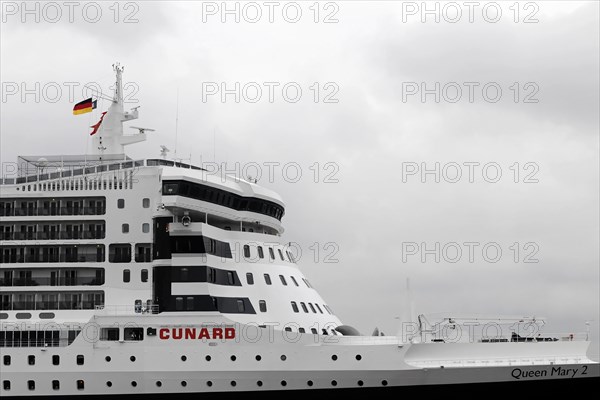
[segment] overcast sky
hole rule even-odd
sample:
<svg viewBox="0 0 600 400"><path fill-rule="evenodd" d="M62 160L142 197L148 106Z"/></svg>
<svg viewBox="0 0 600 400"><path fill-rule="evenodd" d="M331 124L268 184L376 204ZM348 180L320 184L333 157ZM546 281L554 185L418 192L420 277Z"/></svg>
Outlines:
<svg viewBox="0 0 600 400"><path fill-rule="evenodd" d="M121 2L118 10L109 3L80 3L72 10L28 3L33 13L25 14L20 2L3 2L1 32L1 162L15 161L17 155L82 154L90 150L89 128L109 104L101 101L95 113L72 117L72 104L85 98L81 87L94 81L108 94L113 80L112 63L119 60L125 67L126 97L140 109L141 118L132 125L157 129L146 143L130 147L131 158L158 157L160 144L197 164L216 161L256 177L255 162L263 167L259 183L280 193L286 204L284 240L297 242L304 248L300 263L309 279L344 322L368 334L376 327L393 334L405 307L405 279L410 276L416 312L478 313L546 316L554 331L585 331L585 320L591 320L596 334L599 316L599 2L536 1L510 8L513 2L482 3L471 10L463 3L427 3L433 14L423 14L421 2L357 1L280 3L271 9L263 3L238 3L239 16L223 13L221 2ZM221 99L221 84L234 92L239 81L239 103L231 93ZM440 182L433 173L421 176L422 168L434 169L439 162ZM265 163L276 163L271 181ZM179 102L178 132L175 136L177 98ZM440 256L423 252L423 243ZM294 183L298 165L303 175Z"/></svg>

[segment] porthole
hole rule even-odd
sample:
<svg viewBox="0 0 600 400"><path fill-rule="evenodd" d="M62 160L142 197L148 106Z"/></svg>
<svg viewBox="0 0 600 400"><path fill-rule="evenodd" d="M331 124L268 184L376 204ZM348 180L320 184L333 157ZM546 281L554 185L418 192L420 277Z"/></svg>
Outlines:
<svg viewBox="0 0 600 400"><path fill-rule="evenodd" d="M206 361L211 361L211 356L209 355L208 354L205 358Z"/></svg>
<svg viewBox="0 0 600 400"><path fill-rule="evenodd" d="M334 361L336 361L338 358L338 356L336 355L332 355L331 359Z"/></svg>
<svg viewBox="0 0 600 400"><path fill-rule="evenodd" d="M106 383L107 387L112 387L112 382L111 381L107 381Z"/></svg>
<svg viewBox="0 0 600 400"><path fill-rule="evenodd" d="M285 355L281 355L280 359L283 361L286 361L287 357Z"/></svg>
<svg viewBox="0 0 600 400"><path fill-rule="evenodd" d="M263 382L259 380L258 382L257 380L257 386L262 387L263 383Z"/></svg>
<svg viewBox="0 0 600 400"><path fill-rule="evenodd" d="M207 386L210 387L213 385L212 381L207 381Z"/></svg>
<svg viewBox="0 0 600 400"><path fill-rule="evenodd" d="M135 362L136 361L136 357L135 356L131 356L130 359L131 362Z"/></svg>
<svg viewBox="0 0 600 400"><path fill-rule="evenodd" d="M237 357L234 355L233 355L230 357L231 361L236 361Z"/></svg>
<svg viewBox="0 0 600 400"><path fill-rule="evenodd" d="M156 384L157 387L161 387L162 386L162 382L161 381L157 381Z"/></svg>
<svg viewBox="0 0 600 400"><path fill-rule="evenodd" d="M287 384L288 383L284 380L281 381L281 386L286 386Z"/></svg>
<svg viewBox="0 0 600 400"><path fill-rule="evenodd" d="M187 382L186 381L182 381L181 384L182 387L186 387L187 386Z"/></svg>
<svg viewBox="0 0 600 400"><path fill-rule="evenodd" d="M387 380L382 380L381 384L384 386L387 386L388 384Z"/></svg>
<svg viewBox="0 0 600 400"><path fill-rule="evenodd" d="M185 362L187 360L187 356L183 355L181 357L181 361Z"/></svg>
<svg viewBox="0 0 600 400"><path fill-rule="evenodd" d="M331 383L332 386L337 386L337 381L336 380L332 380Z"/></svg>
<svg viewBox="0 0 600 400"><path fill-rule="evenodd" d="M313 386L313 382L314 381L310 380L308 382L307 380L307 385L311 387Z"/></svg>
<svg viewBox="0 0 600 400"><path fill-rule="evenodd" d="M256 361L261 361L262 357L260 355L256 355L255 357Z"/></svg>
<svg viewBox="0 0 600 400"><path fill-rule="evenodd" d="M106 362L110 362L111 361L111 357L110 356L106 356L105 358Z"/></svg>
<svg viewBox="0 0 600 400"><path fill-rule="evenodd" d="M365 383L361 380L360 380L357 382L358 386L361 386L361 388L364 384Z"/></svg>
<svg viewBox="0 0 600 400"><path fill-rule="evenodd" d="M137 386L137 382L136 381L132 381L131 384L132 387L136 387Z"/></svg>
<svg viewBox="0 0 600 400"><path fill-rule="evenodd" d="M230 383L232 387L235 387L237 383L235 382L237 381L231 381Z"/></svg>
<svg viewBox="0 0 600 400"><path fill-rule="evenodd" d="M355 357L357 361L359 361L363 358L362 357L359 353L358 355L355 356L357 357Z"/></svg>

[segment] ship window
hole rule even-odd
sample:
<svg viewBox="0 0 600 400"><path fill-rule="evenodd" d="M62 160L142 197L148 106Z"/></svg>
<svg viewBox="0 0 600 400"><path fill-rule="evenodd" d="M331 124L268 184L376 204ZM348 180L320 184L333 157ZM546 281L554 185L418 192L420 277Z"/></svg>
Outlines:
<svg viewBox="0 0 600 400"><path fill-rule="evenodd" d="M244 301L240 299L239 299L238 298L237 303L238 312L242 313L246 312L245 311Z"/></svg>
<svg viewBox="0 0 600 400"><path fill-rule="evenodd" d="M9 355L4 355L3 360L3 364L7 366L9 366L11 363L11 356Z"/></svg>
<svg viewBox="0 0 600 400"><path fill-rule="evenodd" d="M250 258L250 249L249 245L244 245L244 249L243 247L244 253L244 257L246 258Z"/></svg>
<svg viewBox="0 0 600 400"><path fill-rule="evenodd" d="M35 381L33 380L28 380L28 389L31 390L35 390Z"/></svg>
<svg viewBox="0 0 600 400"><path fill-rule="evenodd" d="M226 271L227 273L228 285L233 285L235 284L234 273L231 271Z"/></svg>
<svg viewBox="0 0 600 400"><path fill-rule="evenodd" d="M150 227L149 223L143 223L142 226L142 232L145 233L149 233Z"/></svg>
<svg viewBox="0 0 600 400"><path fill-rule="evenodd" d="M59 365L60 363L60 356L58 355L53 355L52 358L52 364L55 365Z"/></svg>
<svg viewBox="0 0 600 400"><path fill-rule="evenodd" d="M278 249L278 251L281 261L285 261L283 254L281 249Z"/></svg>
<svg viewBox="0 0 600 400"><path fill-rule="evenodd" d="M292 276L290 276L291 279L295 285L296 286L298 287L299 285L295 278Z"/></svg>
<svg viewBox="0 0 600 400"><path fill-rule="evenodd" d="M143 328L139 327L134 327L136 328L125 328L124 331L124 336L126 341L139 341L143 340Z"/></svg>
<svg viewBox="0 0 600 400"><path fill-rule="evenodd" d="M269 247L269 253L271 260L275 260L275 256L273 248Z"/></svg>
<svg viewBox="0 0 600 400"><path fill-rule="evenodd" d="M302 308L305 313L308 313L309 312L307 306L306 308L306 304L303 302L300 303Z"/></svg>
<svg viewBox="0 0 600 400"><path fill-rule="evenodd" d="M189 311L193 311L194 309L194 298L193 296L190 296L186 297L186 310Z"/></svg>
<svg viewBox="0 0 600 400"><path fill-rule="evenodd" d="M28 364L31 365L35 365L35 356L33 355L29 355L28 358Z"/></svg>
<svg viewBox="0 0 600 400"><path fill-rule="evenodd" d="M295 313L298 313L299 311L298 307L296 302L292 301L291 304L292 308Z"/></svg>
<svg viewBox="0 0 600 400"><path fill-rule="evenodd" d="M84 355L77 355L76 360L77 365L83 365L84 363Z"/></svg>
<svg viewBox="0 0 600 400"><path fill-rule="evenodd" d="M302 327L299 328L299 333L305 333L305 329Z"/></svg>
<svg viewBox="0 0 600 400"><path fill-rule="evenodd" d="M141 282L145 282L144 283L148 281L148 270L146 269L142 269L141 272Z"/></svg>
<svg viewBox="0 0 600 400"><path fill-rule="evenodd" d="M123 282L128 283L130 282L130 270L128 269L124 269L123 272Z"/></svg>
<svg viewBox="0 0 600 400"><path fill-rule="evenodd" d="M117 203L117 207L120 209L123 209L125 206L125 200L123 199L118 199Z"/></svg>
<svg viewBox="0 0 600 400"><path fill-rule="evenodd" d="M308 304L310 308L313 313L316 313L316 311L312 303L308 303Z"/></svg>
<svg viewBox="0 0 600 400"><path fill-rule="evenodd" d="M60 382L57 380L53 380L52 382L52 386L53 390L59 390L60 388Z"/></svg>
<svg viewBox="0 0 600 400"><path fill-rule="evenodd" d="M267 285L271 285L272 284L271 279L269 275L270 274L264 274L264 278Z"/></svg>
<svg viewBox="0 0 600 400"><path fill-rule="evenodd" d="M253 274L251 273L247 273L246 276L246 278L248 285L253 285L254 283Z"/></svg>
<svg viewBox="0 0 600 400"><path fill-rule="evenodd" d="M125 223L126 224L122 224L122 233L129 233L129 224Z"/></svg>
<svg viewBox="0 0 600 400"><path fill-rule="evenodd" d="M176 311L182 311L183 309L183 297L176 297L175 303L176 309Z"/></svg>
<svg viewBox="0 0 600 400"><path fill-rule="evenodd" d="M318 334L318 332L316 328L311 328L311 332L314 334Z"/></svg>
<svg viewBox="0 0 600 400"><path fill-rule="evenodd" d="M3 383L3 389L7 391L10 390L11 386L10 381L8 380L4 380Z"/></svg>
<svg viewBox="0 0 600 400"><path fill-rule="evenodd" d="M305 284L308 288L312 288L311 287L308 281L306 280L308 279L303 278L303 280Z"/></svg>
<svg viewBox="0 0 600 400"><path fill-rule="evenodd" d="M266 302L265 300L260 300L259 303L259 309L261 312L265 312L267 311L267 307Z"/></svg>
<svg viewBox="0 0 600 400"><path fill-rule="evenodd" d="M150 206L150 199L148 198L143 198L142 202L143 208L149 208Z"/></svg>
<svg viewBox="0 0 600 400"><path fill-rule="evenodd" d="M100 335L100 340L103 341L118 341L119 339L119 328L113 327L109 328L101 328Z"/></svg>
<svg viewBox="0 0 600 400"><path fill-rule="evenodd" d="M293 256L290 251L286 251L286 253L290 262L295 263L295 260Z"/></svg>
<svg viewBox="0 0 600 400"><path fill-rule="evenodd" d="M262 246L258 246L257 249L258 247L258 252L259 258L263 259L264 258L264 254Z"/></svg>
<svg viewBox="0 0 600 400"><path fill-rule="evenodd" d="M284 286L287 286L287 281L286 281L284 276L283 275L279 275L281 281Z"/></svg>
<svg viewBox="0 0 600 400"><path fill-rule="evenodd" d="M323 311L322 310L316 302L315 305L315 306L319 312L319 313L323 314Z"/></svg>
<svg viewBox="0 0 600 400"><path fill-rule="evenodd" d="M79 390L83 390L84 388L84 381L82 380L77 380L77 389Z"/></svg>

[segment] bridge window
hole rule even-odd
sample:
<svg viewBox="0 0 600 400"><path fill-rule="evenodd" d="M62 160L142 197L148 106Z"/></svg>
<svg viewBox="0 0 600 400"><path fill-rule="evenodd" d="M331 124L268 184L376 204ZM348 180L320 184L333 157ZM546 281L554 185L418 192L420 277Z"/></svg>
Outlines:
<svg viewBox="0 0 600 400"><path fill-rule="evenodd" d="M307 306L306 308L306 304L303 302L300 303L302 308L305 313L308 313L309 312Z"/></svg>
<svg viewBox="0 0 600 400"><path fill-rule="evenodd" d="M295 285L296 286L298 287L299 285L295 278L292 276L290 276L291 279Z"/></svg>
<svg viewBox="0 0 600 400"><path fill-rule="evenodd" d="M322 310L316 302L315 305L315 306L319 312L319 313L323 314L323 311Z"/></svg>
<svg viewBox="0 0 600 400"><path fill-rule="evenodd" d="M246 278L248 285L253 285L254 283L253 274L251 273L247 273L246 276Z"/></svg>
<svg viewBox="0 0 600 400"><path fill-rule="evenodd" d="M125 200L123 199L118 199L117 203L117 207L120 209L123 209L125 206Z"/></svg>
<svg viewBox="0 0 600 400"><path fill-rule="evenodd" d="M265 300L260 300L259 303L259 309L261 312L265 312L267 311L267 307L266 302Z"/></svg>
<svg viewBox="0 0 600 400"><path fill-rule="evenodd" d="M53 355L52 358L52 364L55 365L60 365L60 356L58 355Z"/></svg>
<svg viewBox="0 0 600 400"><path fill-rule="evenodd" d="M264 254L262 246L258 246L257 249L258 247L258 252L259 258L263 259L264 258Z"/></svg>
<svg viewBox="0 0 600 400"><path fill-rule="evenodd" d="M243 249L244 253L244 257L246 258L250 258L250 249L249 245L244 245Z"/></svg>
<svg viewBox="0 0 600 400"><path fill-rule="evenodd" d="M84 355L77 355L76 357L76 361L77 365L83 365L84 363Z"/></svg>
<svg viewBox="0 0 600 400"><path fill-rule="evenodd" d="M281 261L285 261L283 254L281 249L278 249L278 253L280 257Z"/></svg>
<svg viewBox="0 0 600 400"><path fill-rule="evenodd" d="M124 331L124 337L126 341L139 341L143 340L143 334L144 336L143 328L139 327L134 327L136 328L125 328Z"/></svg>
<svg viewBox="0 0 600 400"><path fill-rule="evenodd" d="M271 260L275 260L275 256L273 248L269 247L269 251L270 257Z"/></svg>
<svg viewBox="0 0 600 400"><path fill-rule="evenodd" d="M284 286L287 286L287 281L286 281L284 276L283 275L279 275L281 281Z"/></svg>
<svg viewBox="0 0 600 400"><path fill-rule="evenodd" d="M149 208L150 206L150 199L148 198L143 198L142 203L143 208Z"/></svg>
<svg viewBox="0 0 600 400"><path fill-rule="evenodd" d="M128 269L124 269L123 272L123 282L128 283L130 282L130 270Z"/></svg>
<svg viewBox="0 0 600 400"><path fill-rule="evenodd" d="M299 311L298 307L296 302L292 301L291 304L292 308L295 313L298 313Z"/></svg>
<svg viewBox="0 0 600 400"><path fill-rule="evenodd" d="M141 272L141 282L145 283L146 282L148 281L148 270L146 269L142 269Z"/></svg>
<svg viewBox="0 0 600 400"><path fill-rule="evenodd" d="M115 327L107 327L105 328L101 328L100 335L100 340L103 341L118 341L119 339L119 328Z"/></svg>
<svg viewBox="0 0 600 400"><path fill-rule="evenodd" d="M310 308L313 313L316 313L316 311L312 303L308 303L308 304Z"/></svg>

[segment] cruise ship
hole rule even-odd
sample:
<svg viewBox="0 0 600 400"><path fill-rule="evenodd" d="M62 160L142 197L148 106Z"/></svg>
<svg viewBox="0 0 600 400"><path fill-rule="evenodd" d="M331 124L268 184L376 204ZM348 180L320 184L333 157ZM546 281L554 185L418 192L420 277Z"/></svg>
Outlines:
<svg viewBox="0 0 600 400"><path fill-rule="evenodd" d="M137 127L137 134L124 135L124 125L138 118L138 108L125 111L122 87L123 68L115 63L116 84L107 109L92 133L93 151L85 155L19 156L17 172L2 176L0 190L0 394L2 398L196 398L236 393L270 397L290 395L327 396L374 393L428 394L435 392L455 395L464 389L485 390L563 387L581 388L599 384L600 366L586 355L591 340L587 334L542 334L542 320L532 317L467 317L449 314L435 320L425 314L407 322L397 336L384 336L376 332L364 335L338 319L333 308L304 276L287 244L281 240L285 204L277 193L240 177L211 173L200 167L167 158L133 159L126 155L126 147L146 140L146 130ZM73 109L75 113L89 111L97 105L92 100Z"/></svg>

